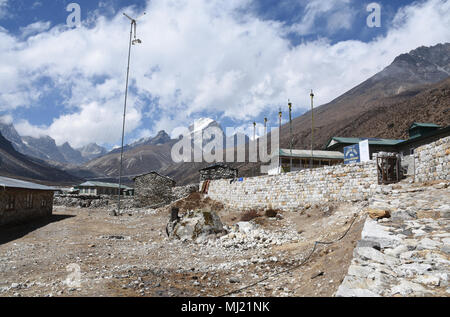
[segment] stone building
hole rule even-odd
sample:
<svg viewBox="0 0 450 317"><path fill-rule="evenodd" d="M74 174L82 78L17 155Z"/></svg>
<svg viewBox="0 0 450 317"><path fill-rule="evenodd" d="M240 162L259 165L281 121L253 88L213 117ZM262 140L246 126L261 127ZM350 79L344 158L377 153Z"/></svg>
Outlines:
<svg viewBox="0 0 450 317"><path fill-rule="evenodd" d="M25 222L39 218L43 218L52 216L54 188L49 187L29 182L3 177L0 176L0 226Z"/></svg>
<svg viewBox="0 0 450 317"><path fill-rule="evenodd" d="M446 137L450 136L450 126L443 127L430 123L413 123L409 129L409 139L397 145L396 150L404 156L413 155L416 149L422 146L429 144Z"/></svg>
<svg viewBox="0 0 450 317"><path fill-rule="evenodd" d="M292 162L292 172L311 168L317 168L342 164L344 163L344 154L338 151L305 150L293 149L291 153L290 149L280 149L278 155L274 155L272 159L278 160L279 163L276 169L269 171L270 176L286 172L291 172L291 160Z"/></svg>
<svg viewBox="0 0 450 317"><path fill-rule="evenodd" d="M174 180L166 176L164 176L156 172L152 172L137 176L134 178L135 186L135 200L136 206L141 207L153 207L162 206L171 203L173 199L173 193L172 191L176 184Z"/></svg>
<svg viewBox="0 0 450 317"><path fill-rule="evenodd" d="M373 159L373 154L380 152L396 152L398 145L405 141L404 140L392 139L370 138L350 137L352 138L344 137L332 137L325 146L325 150L330 151L336 151L344 153L344 148L348 146L360 143L362 141L368 140L369 144L369 149L370 159Z"/></svg>
<svg viewBox="0 0 450 317"><path fill-rule="evenodd" d="M84 183L77 186L80 195L88 196L113 195L119 195L119 184L90 181ZM122 192L121 190L121 195L128 196L133 196L133 188L131 188L122 184L121 186Z"/></svg>
<svg viewBox="0 0 450 317"><path fill-rule="evenodd" d="M229 179L233 179L238 177L238 170L234 168L229 167L228 165L222 164L215 164L200 170L200 182L202 182L208 180Z"/></svg>

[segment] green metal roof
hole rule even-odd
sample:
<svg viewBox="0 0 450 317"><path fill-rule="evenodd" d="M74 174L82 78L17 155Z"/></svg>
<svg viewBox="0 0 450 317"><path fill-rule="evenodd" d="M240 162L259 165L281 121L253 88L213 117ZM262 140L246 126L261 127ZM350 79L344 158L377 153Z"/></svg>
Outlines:
<svg viewBox="0 0 450 317"><path fill-rule="evenodd" d="M419 127L434 128L440 128L442 127L438 125L433 123L419 123L415 122L410 126L410 130L411 129Z"/></svg>
<svg viewBox="0 0 450 317"><path fill-rule="evenodd" d="M78 187L98 187L115 188L119 188L119 184L113 183L108 183L92 181L89 181L82 184L78 185ZM126 186L122 184L121 187L122 188L128 190L133 188Z"/></svg>
<svg viewBox="0 0 450 317"><path fill-rule="evenodd" d="M314 150L312 154L310 150L301 150L293 149L292 152L292 157L301 158L307 158L328 159L336 159L343 160L344 158L344 154L340 152L336 151L330 151ZM290 150L291 149L280 149L279 152L280 157L291 157Z"/></svg>
<svg viewBox="0 0 450 317"><path fill-rule="evenodd" d="M380 145L393 146L398 144L402 142L404 142L404 140L389 139L373 138L355 138L337 137L333 137L328 143L326 147L328 148L336 144L356 144L360 142L365 140L369 140L369 145Z"/></svg>

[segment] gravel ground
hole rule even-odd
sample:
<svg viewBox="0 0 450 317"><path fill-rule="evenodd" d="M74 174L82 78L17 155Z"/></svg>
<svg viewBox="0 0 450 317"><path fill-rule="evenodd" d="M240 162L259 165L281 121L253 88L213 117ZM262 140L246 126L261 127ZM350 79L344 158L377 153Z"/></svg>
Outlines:
<svg viewBox="0 0 450 317"><path fill-rule="evenodd" d="M180 208L209 207L215 208L229 232L224 237L207 240L200 243L172 241L166 237L165 229L169 216L169 208L154 210L141 210L117 217L110 216L107 209L85 209L65 207L55 207L53 218L46 221L5 229L0 232L0 296L153 296L221 296L261 280L266 279L251 288L235 293L230 296L273 296L277 297L332 296L343 280L351 262L353 249L360 238L362 227L366 216L363 211L368 202L330 206L315 206L298 213L280 213L277 218L259 217L250 221L251 230L245 233L235 225L240 221L241 214L235 211L223 209L219 204L205 199L188 201L176 202ZM354 217L358 216L347 235L338 243L326 246L319 246L305 265L273 277L273 275L295 267L309 255L316 240L325 241L337 240L349 227Z"/></svg>

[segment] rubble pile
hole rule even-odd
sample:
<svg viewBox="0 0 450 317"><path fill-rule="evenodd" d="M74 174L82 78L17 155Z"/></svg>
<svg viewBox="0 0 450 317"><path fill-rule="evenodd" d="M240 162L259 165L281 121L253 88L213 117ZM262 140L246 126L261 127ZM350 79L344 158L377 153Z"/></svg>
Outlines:
<svg viewBox="0 0 450 317"><path fill-rule="evenodd" d="M76 207L83 208L103 208L108 206L110 197L106 196L85 196L69 195L67 196L55 196L53 202L55 206Z"/></svg>
<svg viewBox="0 0 450 317"><path fill-rule="evenodd" d="M362 237L354 251L354 256L347 275L337 291L336 296L449 296L450 252L450 189L446 182L429 187L410 187L393 189L389 192L377 195L371 199L369 213L373 214L373 210L386 211L391 217L372 218L368 217L362 232Z"/></svg>
<svg viewBox="0 0 450 317"><path fill-rule="evenodd" d="M178 219L168 224L167 233L171 239L178 239L182 241L195 241L193 240L202 241L212 237L210 236L217 237L226 233L223 225L219 217L216 212L209 210L200 210L198 211L190 211L184 215L181 219Z"/></svg>
<svg viewBox="0 0 450 317"><path fill-rule="evenodd" d="M187 197L192 193L198 192L199 190L199 184L193 184L184 186L179 186L172 188L173 201L174 200L175 201Z"/></svg>
<svg viewBox="0 0 450 317"><path fill-rule="evenodd" d="M227 227L228 234L215 241L209 241L209 243L217 247L238 249L242 250L257 249L266 249L272 246L279 246L288 243L295 243L303 240L295 230L291 230L288 228L281 228L278 230L270 230L272 231L265 230L255 222L251 221L252 222L240 222L231 227Z"/></svg>

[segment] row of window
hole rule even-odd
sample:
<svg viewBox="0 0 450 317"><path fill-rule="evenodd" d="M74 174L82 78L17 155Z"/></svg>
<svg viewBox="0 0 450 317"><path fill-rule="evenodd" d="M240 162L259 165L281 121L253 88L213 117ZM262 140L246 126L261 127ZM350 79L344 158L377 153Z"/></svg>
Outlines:
<svg viewBox="0 0 450 317"><path fill-rule="evenodd" d="M16 206L16 199L15 195L8 195L7 203L6 206L6 210L14 210ZM25 196L24 201L24 207L27 209L32 209L33 207L33 194L31 193L29 193ZM46 207L47 205L47 201L45 200L41 200L41 207Z"/></svg>

